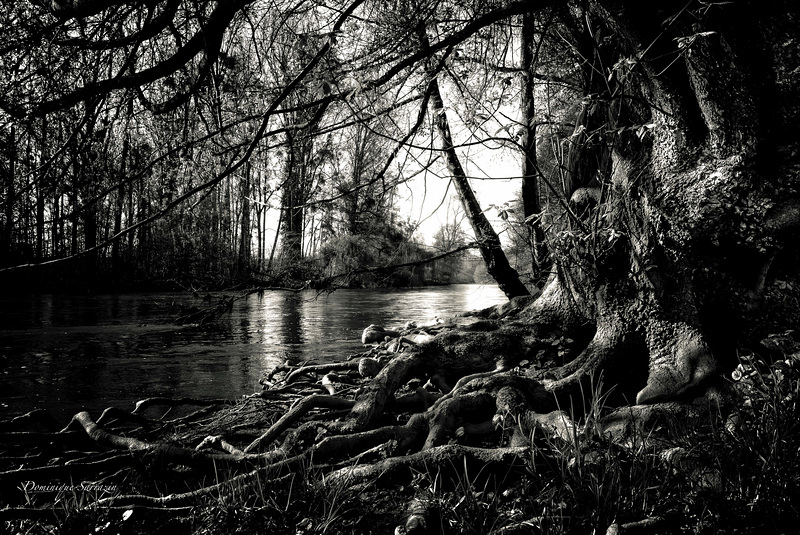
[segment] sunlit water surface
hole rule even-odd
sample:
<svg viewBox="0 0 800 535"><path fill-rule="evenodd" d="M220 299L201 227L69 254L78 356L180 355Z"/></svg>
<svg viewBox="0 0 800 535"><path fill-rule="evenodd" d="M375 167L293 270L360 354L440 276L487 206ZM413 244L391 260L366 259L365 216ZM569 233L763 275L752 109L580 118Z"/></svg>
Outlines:
<svg viewBox="0 0 800 535"><path fill-rule="evenodd" d="M233 309L209 327L179 326L171 322L183 306L204 306L200 299L184 294L136 294L80 296L42 295L0 298L0 418L23 413L39 406L64 419L82 409L97 412L111 405L131 409L136 400L156 396L208 398L232 398L258 391L260 377L290 356L320 363L341 360L364 349L360 342L361 331L370 323L395 326L411 320L426 321L504 302L505 298L496 286L474 285L455 285L440 287L387 290L341 290L320 297L314 292L267 292L234 302Z"/></svg>

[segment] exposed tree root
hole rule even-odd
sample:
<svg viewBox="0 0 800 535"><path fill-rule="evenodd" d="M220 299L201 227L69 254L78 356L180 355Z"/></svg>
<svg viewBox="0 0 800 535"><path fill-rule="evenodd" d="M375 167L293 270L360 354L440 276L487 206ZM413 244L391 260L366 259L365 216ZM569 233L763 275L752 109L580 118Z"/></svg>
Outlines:
<svg viewBox="0 0 800 535"><path fill-rule="evenodd" d="M305 398L295 405L269 429L259 437L242 450L246 453L256 450L262 449L272 443L277 437L311 410L317 408L332 408L336 409L345 408L350 408L354 405L353 401L330 396L320 395L314 395Z"/></svg>
<svg viewBox="0 0 800 535"><path fill-rule="evenodd" d="M608 400L598 379L620 385L623 401L645 387L647 370L620 365L634 354L645 354L654 343L655 326L649 331L609 305L591 322L577 312L560 283L549 286L538 301L525 299L481 315L505 318L503 322L472 317L451 324L432 340L397 348L397 354L380 347L370 349L359 358L343 363L288 368L270 377L270 388L245 398L235 407L222 400L152 398L140 401L132 412L108 408L96 422L85 412L76 414L68 427L59 432L21 431L39 426L52 431L58 428L45 412L34 412L0 424L2 442L9 445L8 460L16 447L19 468L0 473L0 483L12 486L29 480L104 480L119 470L177 471L192 475L193 490L167 488L162 495L135 493L98 497L88 507L140 507L170 510L246 491L252 485L272 485L305 466L313 465L324 489L408 483L414 473L431 471L456 478L465 465L483 469L522 467L532 454L530 440L542 434L573 444L581 433L576 419L595 410L589 401ZM596 425L621 443L634 443L630 437L647 433L641 422L656 422L658 413L635 408L615 413ZM407 533L423 532L437 511L421 498L410 503L402 529ZM148 408L200 405L200 410L169 421L141 416ZM85 451L75 462L43 466L53 458L50 448L66 458L68 448L78 445ZM11 519L45 514L38 509L18 508L4 514ZM514 524L496 533L525 532L535 521ZM688 363L702 347L691 343L683 348ZM543 364L575 355L558 368L542 369ZM679 371L691 383L695 370ZM215 480L210 486L204 480L213 469Z"/></svg>
<svg viewBox="0 0 800 535"><path fill-rule="evenodd" d="M445 444L451 436L455 434L456 429L461 424L461 420L468 415L475 423L490 420L495 411L495 401L490 392L473 392L471 393L457 396L446 399L441 404L437 404L424 414L427 416L429 430L422 449L425 450Z"/></svg>
<svg viewBox="0 0 800 535"><path fill-rule="evenodd" d="M290 372L285 379L285 383L290 384L294 382L297 378L306 374L313 374L326 373L332 371L359 371L359 361L347 361L345 362L332 363L313 365L309 365L301 366Z"/></svg>
<svg viewBox="0 0 800 535"><path fill-rule="evenodd" d="M537 533L541 531L539 523L531 520L527 520L522 522L518 522L501 528L496 530L492 531L490 535L528 535L532 533Z"/></svg>
<svg viewBox="0 0 800 535"><path fill-rule="evenodd" d="M606 532L606 535L617 535L654 534L666 532L668 527L668 522L662 517L650 517L639 521L621 524L612 524Z"/></svg>
<svg viewBox="0 0 800 535"><path fill-rule="evenodd" d="M434 532L435 521L432 517L436 516L439 511L437 507L433 504L431 500L417 497L412 500L408 506L408 516L404 525L395 530L395 534L404 530L405 535L423 535Z"/></svg>
<svg viewBox="0 0 800 535"><path fill-rule="evenodd" d="M85 411L74 415L73 420L82 426L86 433L94 442L103 447L132 452L146 452L160 458L165 458L172 462L206 468L213 468L218 463L239 463L245 461L263 460L269 457L239 452L233 454L207 453L167 443L150 443L130 437L125 437L109 433L98 426Z"/></svg>
<svg viewBox="0 0 800 535"><path fill-rule="evenodd" d="M405 456L392 457L372 464L351 466L337 470L327 475L324 482L327 486L344 485L358 485L367 483L379 485L390 482L396 484L410 479L413 470L422 471L435 467L443 471L452 470L458 471L463 469L465 463L487 468L491 471L493 467L501 467L504 471L515 465L522 467L530 450L524 447L504 448L481 448L458 445L443 445Z"/></svg>
<svg viewBox="0 0 800 535"><path fill-rule="evenodd" d="M385 407L396 391L418 373L425 363L421 354L417 353L408 355L401 354L385 366L364 388L353 406L348 423L340 427L342 432L361 430L367 428L381 416Z"/></svg>

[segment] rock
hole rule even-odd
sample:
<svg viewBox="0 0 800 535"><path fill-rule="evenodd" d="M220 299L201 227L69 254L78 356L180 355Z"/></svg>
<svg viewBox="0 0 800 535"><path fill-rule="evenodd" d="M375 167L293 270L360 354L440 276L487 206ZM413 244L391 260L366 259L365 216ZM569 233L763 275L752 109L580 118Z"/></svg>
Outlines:
<svg viewBox="0 0 800 535"><path fill-rule="evenodd" d="M416 345L424 344L430 342L434 337L426 333L422 332L421 333L409 335L403 337L405 341L410 342Z"/></svg>
<svg viewBox="0 0 800 535"><path fill-rule="evenodd" d="M571 443L579 433L575 423L564 410L558 410L545 414L529 413L530 421L553 435L558 437L567 442Z"/></svg>
<svg viewBox="0 0 800 535"><path fill-rule="evenodd" d="M369 357L364 357L359 360L358 372L361 376L366 378L369 377L375 377L380 371L383 367L383 364L377 359Z"/></svg>
<svg viewBox="0 0 800 535"><path fill-rule="evenodd" d="M386 337L393 338L400 336L399 331L385 329L381 326L372 324L365 328L362 334L362 344L369 344L383 341Z"/></svg>

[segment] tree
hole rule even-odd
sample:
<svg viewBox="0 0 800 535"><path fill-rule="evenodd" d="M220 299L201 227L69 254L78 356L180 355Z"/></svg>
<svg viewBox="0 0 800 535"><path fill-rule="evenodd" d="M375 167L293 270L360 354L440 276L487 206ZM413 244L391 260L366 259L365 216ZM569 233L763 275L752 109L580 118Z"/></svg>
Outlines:
<svg viewBox="0 0 800 535"><path fill-rule="evenodd" d="M326 145L327 172L320 193L319 208L321 212L320 239L323 244L321 254L325 261L324 272L326 276L342 275L369 266L384 266L407 261L416 253L416 246L411 244L411 229L397 212L395 189L403 180L402 173L386 169L386 162L392 160L392 136L397 129L389 117L381 117L371 121L359 122L329 135ZM404 285L410 283L409 276L393 277L398 284ZM364 284L357 276L349 284Z"/></svg>
<svg viewBox="0 0 800 535"><path fill-rule="evenodd" d="M713 377L719 365L735 357L723 333L732 326L755 322L762 304L768 259L785 245L797 205L795 200L778 201L773 195L784 187L792 192L791 180L763 180L789 163L778 155L797 141L781 114L792 116L792 108L773 104L786 102L781 72L768 72L764 66L780 64L783 60L767 28L782 6L696 6L682 13L666 2L653 12L628 5L612 13L601 4L586 13L589 24L580 38L590 41L584 57L592 71L573 137L579 139L570 158L570 187L565 193L571 196L597 179L602 190L599 205L575 225L579 228L556 237L561 275L553 284L570 289L597 328L593 339L579 357L565 367L553 388L566 386L593 370L617 370L613 383L638 385L638 403L679 396ZM632 354L649 355L649 368L622 367L622 354L629 362ZM739 258L736 268L724 268L721 258ZM606 55L611 46L621 54L614 63ZM753 220L755 206L772 206L761 214ZM759 21L745 33L743 21ZM774 155L765 166L762 150Z"/></svg>
<svg viewBox="0 0 800 535"><path fill-rule="evenodd" d="M430 89L430 114L445 154L447 168L479 245L479 249L489 272L509 299L515 297L529 295L527 288L522 284L516 271L510 265L501 245L499 237L484 213L474 193L456 152L435 68L430 61L427 66L428 82ZM419 31L420 48L424 51L430 50L430 45L426 29L423 25Z"/></svg>
<svg viewBox="0 0 800 535"><path fill-rule="evenodd" d="M468 242L468 236L462 226L466 217L460 207L460 201L451 197L447 201L445 207L446 220L434 234L432 246L433 250L439 254L463 248ZM463 277L468 280L460 280L459 275L463 268L464 253L459 253L444 258L433 263L433 280L439 282L472 282L471 277ZM452 202L458 202L459 206L454 206Z"/></svg>
<svg viewBox="0 0 800 535"><path fill-rule="evenodd" d="M498 238L486 225L457 157L438 80L440 66L459 44L482 38L481 30L512 18L552 7L559 34L576 66L550 75L570 77L576 117L564 142L564 160L551 165L557 176L547 176L529 153L528 168L550 191L548 243L555 268L539 298L522 297L493 313L514 316L508 323L491 318L441 334L394 357L349 400L309 395L244 450L255 453L283 435L281 454L301 452L269 468L324 458L350 457L389 441L397 456L332 472L325 481L368 482L396 472L455 457L500 463L510 451L487 452L447 447L453 437L489 426L495 416L514 423L517 438L531 436L538 414L573 405L578 416L587 391L615 405L689 401L722 384L721 373L736 362L736 345L750 343L766 332L797 326L798 284L776 284L776 278L795 278L800 210L798 103L798 5L787 0L730 3L612 0L577 2L571 0L484 2L462 6L404 1L381 3L374 18L362 0L344 5L327 19L331 29L296 75L279 86L262 116L274 115L341 38L359 32L344 26L351 15L372 30L379 45L359 49L360 41L339 46L336 52L353 56L347 75L368 74L345 91L329 94L346 103L350 90L378 91L399 76L408 82L395 87L416 87L422 111L429 110L449 166L490 266L499 266L508 296L522 296L502 259ZM151 83L171 60L165 58L157 67L85 84L63 94L2 105L12 117L65 108L91 94ZM349 414L334 422L299 421L314 406L349 408ZM552 346L568 339L551 369L518 368ZM252 143L211 184L239 169L266 135L268 122L262 120ZM441 396L434 401L424 388L402 401L395 394L416 378L440 384ZM220 4L210 11L209 30L217 30L242 4ZM402 423L385 413L404 402L424 407ZM100 4L76 3L70 15L83 16ZM212 46L195 65L198 75L215 56ZM528 78L546 74L530 61ZM592 388L600 376L612 395ZM377 363L365 356L359 365L365 372ZM303 107L305 111L322 106L328 95ZM394 40L394 49L381 40L381 29ZM179 56L194 37L167 58ZM367 69L380 59L381 69Z"/></svg>

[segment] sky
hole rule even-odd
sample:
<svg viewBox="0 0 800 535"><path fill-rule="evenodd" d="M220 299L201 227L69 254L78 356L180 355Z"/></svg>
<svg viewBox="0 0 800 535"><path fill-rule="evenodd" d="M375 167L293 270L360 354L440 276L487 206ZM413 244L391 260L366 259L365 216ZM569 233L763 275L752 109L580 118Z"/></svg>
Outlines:
<svg viewBox="0 0 800 535"><path fill-rule="evenodd" d="M454 219L453 210L460 210L460 202L453 185L449 185L450 178L443 164L432 168L430 173L417 176L398 189L401 200L398 206L402 215L421 222L416 236L430 245L435 232L450 220ZM481 206L485 211L493 204L499 206L517 199L521 186L521 164L510 150L495 150L474 145L466 149L458 149L460 160ZM502 223L495 210L490 210L485 213L497 231L501 233ZM465 222L465 231L471 236L469 225Z"/></svg>

